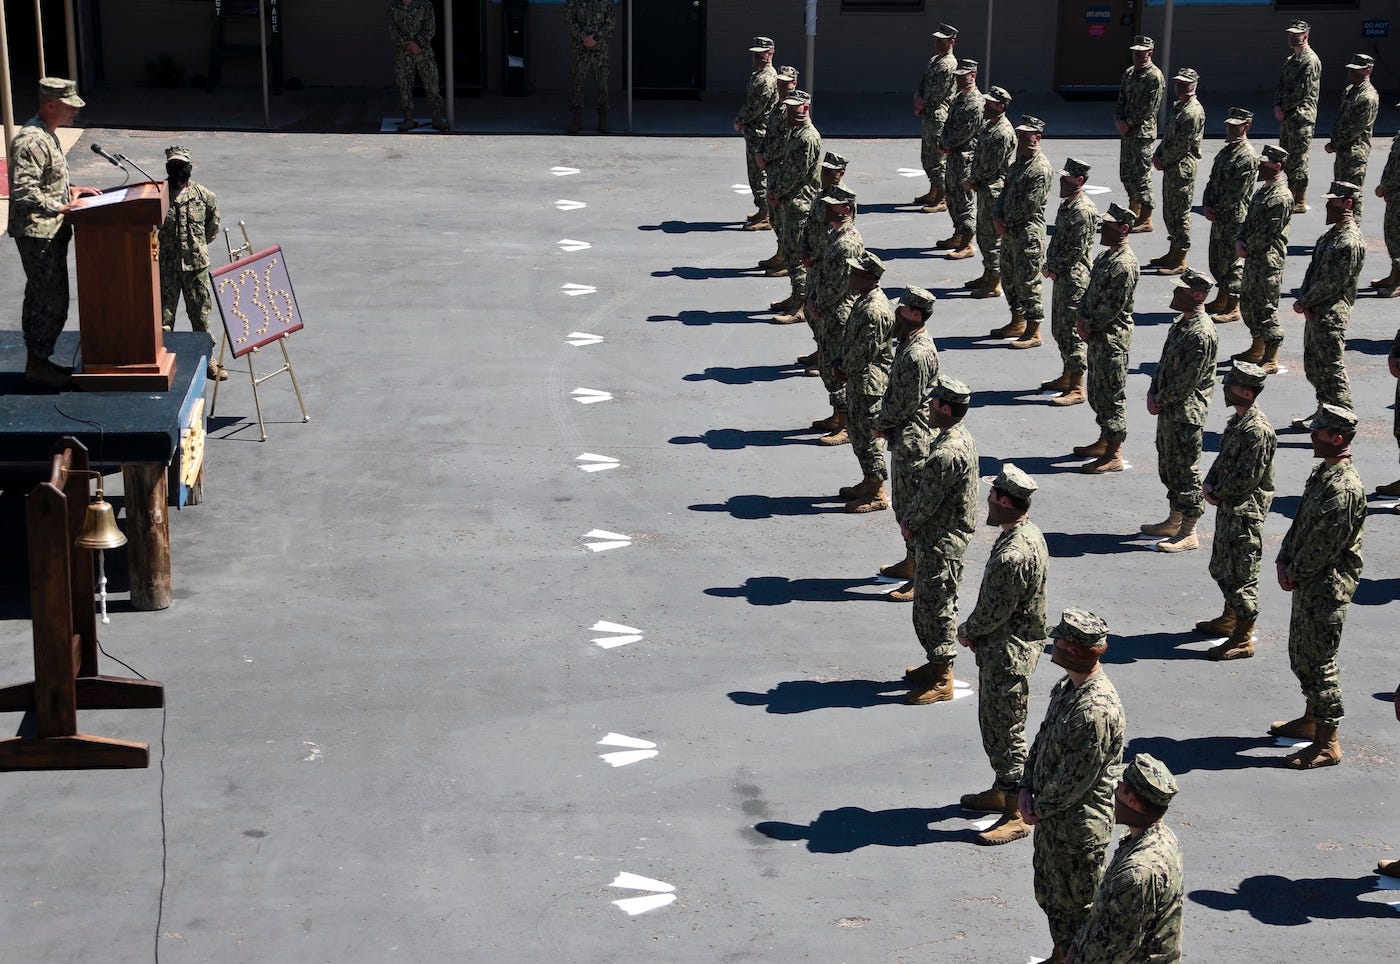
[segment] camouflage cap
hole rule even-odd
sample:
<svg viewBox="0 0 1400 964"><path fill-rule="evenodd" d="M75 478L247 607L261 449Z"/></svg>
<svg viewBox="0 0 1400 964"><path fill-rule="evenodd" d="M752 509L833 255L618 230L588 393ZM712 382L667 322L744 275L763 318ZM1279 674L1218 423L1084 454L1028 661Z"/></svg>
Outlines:
<svg viewBox="0 0 1400 964"><path fill-rule="evenodd" d="M1348 409L1329 403L1321 404L1310 425L1313 430L1322 429L1349 435L1354 434L1357 424L1357 416Z"/></svg>
<svg viewBox="0 0 1400 964"><path fill-rule="evenodd" d="M1106 622L1096 615L1084 609L1071 608L1063 611L1059 624L1051 631L1050 636L1077 645L1093 648L1106 644L1108 629Z"/></svg>
<svg viewBox="0 0 1400 964"><path fill-rule="evenodd" d="M842 171L848 170L848 158L833 152L827 152L824 157L821 166L828 169Z"/></svg>
<svg viewBox="0 0 1400 964"><path fill-rule="evenodd" d="M901 297L899 304L903 306L908 306L921 309L927 312L932 312L936 299L931 292L916 286L909 286Z"/></svg>
<svg viewBox="0 0 1400 964"><path fill-rule="evenodd" d="M1268 372L1259 365L1245 361L1233 360L1231 367L1226 371L1222 379L1223 384L1249 388L1257 392L1263 388Z"/></svg>
<svg viewBox="0 0 1400 964"><path fill-rule="evenodd" d="M852 205L856 200L856 194L845 187L838 184L826 190L820 200L823 203L830 205Z"/></svg>
<svg viewBox="0 0 1400 964"><path fill-rule="evenodd" d="M864 271L873 274L878 278L882 277L886 270L885 263L875 254L867 249L859 257L847 258L847 265L854 270Z"/></svg>
<svg viewBox="0 0 1400 964"><path fill-rule="evenodd" d="M1036 482L1027 474L1013 463L1008 462L1003 465L999 473L992 482L993 487L1007 494L1023 500L1029 500L1038 489Z"/></svg>
<svg viewBox="0 0 1400 964"><path fill-rule="evenodd" d="M85 107L85 102L78 96L76 82L67 79L54 77L44 77L39 80L39 92L41 99L55 99L71 107L80 108Z"/></svg>
<svg viewBox="0 0 1400 964"><path fill-rule="evenodd" d="M1323 196L1327 198L1350 198L1355 199L1360 193L1360 189L1357 185L1350 182L1342 181L1332 181L1329 190Z"/></svg>
<svg viewBox="0 0 1400 964"><path fill-rule="evenodd" d="M1288 158L1288 152L1277 145L1265 145L1260 152L1262 160L1272 163L1283 164Z"/></svg>
<svg viewBox="0 0 1400 964"><path fill-rule="evenodd" d="M1123 780L1141 800L1155 807L1165 808L1169 806L1172 799L1179 792L1179 788L1170 770L1160 761L1146 753L1138 753L1124 768L1122 776Z"/></svg>
<svg viewBox="0 0 1400 964"><path fill-rule="evenodd" d="M1043 120L1032 115L1022 115L1016 127L1017 131L1043 134L1046 126Z"/></svg>
<svg viewBox="0 0 1400 964"><path fill-rule="evenodd" d="M1012 99L1012 95L1002 87L998 86L992 86L987 92L985 96L986 100L990 100L1003 106L1009 105Z"/></svg>
<svg viewBox="0 0 1400 964"><path fill-rule="evenodd" d="M1230 124L1243 124L1252 123L1253 114L1250 110L1238 107L1232 107L1228 111L1225 123Z"/></svg>
<svg viewBox="0 0 1400 964"><path fill-rule="evenodd" d="M1101 217L1101 222L1130 225L1136 223L1136 217L1131 211L1114 202L1109 204L1108 208Z"/></svg>
<svg viewBox="0 0 1400 964"><path fill-rule="evenodd" d="M788 81L795 83L799 76L799 71L797 67L788 65L784 65L777 68L776 72L778 79Z"/></svg>
<svg viewBox="0 0 1400 964"><path fill-rule="evenodd" d="M961 59L953 72L957 75L964 75L975 72L978 68L978 62L969 58Z"/></svg>
<svg viewBox="0 0 1400 964"><path fill-rule="evenodd" d="M971 394L971 388L963 382L945 375L940 374L929 387L927 395L928 399L937 399L948 403L965 404L969 402Z"/></svg>
<svg viewBox="0 0 1400 964"><path fill-rule="evenodd" d="M1087 177L1091 169L1090 165L1076 159L1070 157L1066 159L1060 174L1072 177Z"/></svg>
<svg viewBox="0 0 1400 964"><path fill-rule="evenodd" d="M1200 78L1199 74L1195 69L1188 67L1177 70L1173 77L1173 80L1191 83L1198 83Z"/></svg>
<svg viewBox="0 0 1400 964"><path fill-rule="evenodd" d="M1346 65L1348 69L1368 69L1374 67L1375 63L1374 57L1368 54L1358 53L1352 57L1350 62Z"/></svg>
<svg viewBox="0 0 1400 964"><path fill-rule="evenodd" d="M794 90L787 98L782 101L782 105L786 107L791 107L809 105L811 102L811 94L803 90Z"/></svg>
<svg viewBox="0 0 1400 964"><path fill-rule="evenodd" d="M1134 36L1129 49L1136 50L1153 50L1155 47L1155 41L1150 37L1143 35Z"/></svg>
<svg viewBox="0 0 1400 964"><path fill-rule="evenodd" d="M1310 33L1310 27L1309 23L1303 20L1294 20L1285 30L1291 33Z"/></svg>
<svg viewBox="0 0 1400 964"><path fill-rule="evenodd" d="M771 38L759 36L755 36L752 40L748 51L756 53L760 52L771 51L775 49L775 43Z"/></svg>
<svg viewBox="0 0 1400 964"><path fill-rule="evenodd" d="M1208 293L1215 284L1214 279L1192 268L1186 268L1174 281L1174 286L1186 288L1197 292Z"/></svg>
<svg viewBox="0 0 1400 964"><path fill-rule="evenodd" d="M937 28L932 34L933 37L941 39L955 39L958 35L958 29L945 23L940 23Z"/></svg>
<svg viewBox="0 0 1400 964"><path fill-rule="evenodd" d="M167 161L177 161L192 162L192 155L188 149L179 145L173 145L165 149L165 156Z"/></svg>

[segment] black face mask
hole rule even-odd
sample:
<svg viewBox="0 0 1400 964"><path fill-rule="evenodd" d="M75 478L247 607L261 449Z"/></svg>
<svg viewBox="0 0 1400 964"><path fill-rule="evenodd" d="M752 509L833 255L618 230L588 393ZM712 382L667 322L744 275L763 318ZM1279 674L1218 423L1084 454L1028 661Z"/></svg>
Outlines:
<svg viewBox="0 0 1400 964"><path fill-rule="evenodd" d="M181 185L187 184L191 178L192 172L192 166L190 162L172 160L167 162L166 167L168 178L172 184Z"/></svg>

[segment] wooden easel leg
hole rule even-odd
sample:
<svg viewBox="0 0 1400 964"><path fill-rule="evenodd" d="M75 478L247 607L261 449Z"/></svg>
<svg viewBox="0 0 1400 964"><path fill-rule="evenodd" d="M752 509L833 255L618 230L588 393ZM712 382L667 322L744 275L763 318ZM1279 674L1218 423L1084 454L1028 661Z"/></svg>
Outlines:
<svg viewBox="0 0 1400 964"><path fill-rule="evenodd" d="M0 712L24 712L33 709L35 705L35 685L33 681L29 681L0 688Z"/></svg>
<svg viewBox="0 0 1400 964"><path fill-rule="evenodd" d="M163 610L172 603L169 533L167 475L164 466L137 464L122 467L127 505L131 595L132 608L144 611Z"/></svg>
<svg viewBox="0 0 1400 964"><path fill-rule="evenodd" d="M75 679L77 706L79 710L96 709L119 709L158 708L164 706L163 685L157 681L106 676L86 676Z"/></svg>
<svg viewBox="0 0 1400 964"><path fill-rule="evenodd" d="M310 418L303 400L286 344L288 335L279 340L287 371L292 382L294 389L303 417L303 423L309 422Z"/></svg>
<svg viewBox="0 0 1400 964"><path fill-rule="evenodd" d="M149 766L149 749L147 744L81 734L70 736L42 738L12 738L0 740L0 771L21 770L50 770L144 768Z"/></svg>
<svg viewBox="0 0 1400 964"><path fill-rule="evenodd" d="M209 415L212 419L216 409L221 379L215 377L214 382L214 392L211 401ZM217 364L219 368L222 368L224 355L227 345L228 339L227 330L221 336Z"/></svg>

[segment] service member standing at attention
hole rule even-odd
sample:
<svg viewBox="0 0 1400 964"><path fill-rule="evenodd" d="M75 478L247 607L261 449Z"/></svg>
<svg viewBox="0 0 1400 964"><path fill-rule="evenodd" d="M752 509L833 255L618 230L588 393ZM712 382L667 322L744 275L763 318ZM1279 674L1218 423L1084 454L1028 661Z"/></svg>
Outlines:
<svg viewBox="0 0 1400 964"><path fill-rule="evenodd" d="M434 7L429 0L390 0L388 10L390 33L395 49L395 76L403 118L396 128L401 132L411 131L417 126L413 110L413 88L415 74L426 91L432 115L432 126L439 131L447 131L443 98L438 86L439 78L435 55L431 46L436 30Z"/></svg>
<svg viewBox="0 0 1400 964"><path fill-rule="evenodd" d="M1051 167L1040 148L1045 126L1041 119L1024 114L1016 128L1017 156L1007 175L1005 185L996 204L994 226L1002 247L1002 266L1011 318L1007 325L990 331L991 337L1016 338L1008 347L1019 349L1035 348L1042 344L1040 330L1044 313L1041 279L1046 237L1045 209L1052 177Z"/></svg>
<svg viewBox="0 0 1400 964"><path fill-rule="evenodd" d="M1126 396L1126 377L1134 323L1133 312L1135 291L1140 275L1137 259L1128 243L1128 234L1135 219L1129 211L1113 202L1101 220L1100 239L1106 249L1094 261L1076 322L1076 331L1087 346L1088 382L1088 401L1099 425L1099 437L1093 444L1073 448L1074 455L1095 458L1079 470L1091 475L1123 470L1122 446L1127 436Z"/></svg>
<svg viewBox="0 0 1400 964"><path fill-rule="evenodd" d="M1209 650L1210 659L1221 661L1253 656L1253 632L1259 613L1258 583L1262 553L1262 528L1274 495L1273 463L1277 445L1275 432L1256 402L1267 378L1263 368L1237 359L1223 377L1224 402L1234 410L1220 439L1219 453L1203 481L1204 499L1216 508L1215 529L1209 571L1225 598L1221 616L1195 623L1195 631L1213 638L1226 637L1225 641Z"/></svg>
<svg viewBox="0 0 1400 964"><path fill-rule="evenodd" d="M1120 841L1097 889L1089 914L1066 955L1068 964L1126 964L1178 962L1181 957L1184 887L1183 859L1177 837L1162 821L1178 787L1168 767L1148 754L1138 754L1125 768L1114 795L1114 820L1130 829Z"/></svg>
<svg viewBox="0 0 1400 964"><path fill-rule="evenodd" d="M975 195L966 185L969 179L974 146L983 119L983 96L976 87L977 61L963 58L955 73L959 90L952 102L939 144L945 159L945 192L948 211L952 224L952 233L949 238L936 242L935 249L949 252L950 258L963 259L972 256L975 231Z"/></svg>
<svg viewBox="0 0 1400 964"><path fill-rule="evenodd" d="M1123 752L1126 724L1120 698L1099 663L1108 646L1108 626L1099 616L1082 609L1065 609L1059 624L1052 632L1052 662L1065 670L1065 676L1052 688L1047 712L1030 750L1019 788L1019 808L1024 820L1034 828L1034 896L1045 913L1054 947L1047 962L1060 962L1086 920L1104 869L1105 852L1111 835L1114 792Z"/></svg>
<svg viewBox="0 0 1400 964"><path fill-rule="evenodd" d="M927 659L923 665L907 668L905 677L910 687L904 702L919 705L951 700L955 691L952 667L957 651L957 596L962 577L964 553L975 529L979 461L973 438L962 423L970 404L970 389L964 383L940 374L930 388L926 414L932 431L926 459L918 466L912 495L899 517L902 534L914 544L914 574L913 626Z"/></svg>
<svg viewBox="0 0 1400 964"><path fill-rule="evenodd" d="M185 147L171 146L165 150L169 204L167 215L158 232L163 327L173 331L177 306L183 293L186 311L193 330L208 332L211 309L213 304L208 243L217 239L220 227L219 210L214 192L192 180L192 156ZM208 365L208 377L227 380L227 371L212 358Z"/></svg>
<svg viewBox="0 0 1400 964"><path fill-rule="evenodd" d="M1180 313L1169 329L1147 396L1147 411L1157 418L1156 444L1160 479L1167 490L1169 513L1164 522L1140 526L1142 534L1165 537L1155 548L1169 553L1197 549L1196 524L1203 513L1200 469L1203 427L1214 390L1218 339L1213 322L1203 306L1213 284L1211 279L1189 268L1182 275L1171 300L1171 308Z"/></svg>
<svg viewBox="0 0 1400 964"><path fill-rule="evenodd" d="M1001 255L1000 238L994 228L995 206L1004 185L1006 173L1016 153L1017 134L1004 114L1012 97L1002 88L993 86L985 97L983 108L983 124L976 138L969 177L962 186L976 193L976 241L983 260L983 274L961 286L977 298L995 297L1002 294Z"/></svg>
<svg viewBox="0 0 1400 964"><path fill-rule="evenodd" d="M85 102L78 96L75 82L60 78L42 78L39 82L39 112L16 131L8 152L9 201L8 232L15 239L26 279L21 315L27 358L24 376L28 383L56 389L67 385L72 370L49 361L57 338L65 325L69 309L69 285L67 256L73 230L63 217L78 198L99 193L95 188L70 187L65 154L56 135L57 128L71 125Z"/></svg>
<svg viewBox="0 0 1400 964"><path fill-rule="evenodd" d="M1379 101L1378 93L1370 81L1375 59L1369 55L1357 53L1347 65L1349 83L1344 92L1331 137L1325 146L1326 152L1334 155L1333 180L1355 184L1359 189L1363 187L1370 154L1373 127L1378 113ZM1359 224L1362 207L1362 196L1359 192L1355 201L1354 214Z"/></svg>
<svg viewBox="0 0 1400 964"><path fill-rule="evenodd" d="M1361 553L1366 505L1365 488L1353 465L1350 446L1356 430L1356 416L1349 410L1325 403L1315 418L1311 438L1314 456L1322 459L1309 476L1293 520L1275 559L1279 587L1293 595L1289 632L1289 661L1307 702L1301 718L1273 724L1268 732L1273 735L1313 741L1289 756L1285 762L1293 769L1309 769L1339 764L1343 758L1336 734L1344 714L1337 657L1345 616L1363 570Z"/></svg>
<svg viewBox="0 0 1400 964"><path fill-rule="evenodd" d="M565 19L570 38L571 74L570 103L572 119L568 134L581 133L584 88L587 78L591 76L596 87L598 129L600 133L609 133L608 119L610 54L609 46L615 27L615 0L565 0Z"/></svg>
<svg viewBox="0 0 1400 964"><path fill-rule="evenodd" d="M894 312L879 283L886 266L875 254L866 251L848 261L850 289L854 299L848 314L841 358L835 372L837 380L844 385L847 409L847 427L851 444L862 473L862 481L854 486L840 488L838 495L848 500L845 509L853 514L885 510L890 506L884 484L889 475L875 425L875 414L886 390L894 352L891 336L894 323Z"/></svg>
<svg viewBox="0 0 1400 964"><path fill-rule="evenodd" d="M978 715L982 744L995 775L991 789L960 798L964 809L1001 814L1001 821L977 836L980 844L999 845L1031 835L1018 807L1018 791L1027 755L1026 728L1030 682L1047 636L1046 593L1049 557L1042 531L1029 519L1030 504L1038 485L1012 462L1004 464L988 495L987 525L1001 529L988 558L975 608L958 630L958 643L974 651L978 672Z"/></svg>
<svg viewBox="0 0 1400 964"><path fill-rule="evenodd" d="M747 86L745 99L734 122L734 130L744 137L747 175L753 199L757 210L746 219L746 224L755 231L771 225L766 199L767 193L765 172L757 163L756 158L762 151L767 132L766 124L769 114L778 102L777 76L772 64L775 48L772 38L754 37L749 48L752 57L753 69Z"/></svg>
<svg viewBox="0 0 1400 964"><path fill-rule="evenodd" d="M1325 197L1328 229L1316 242L1311 260L1293 304L1293 312L1304 316L1304 368L1306 377L1314 388L1318 406L1329 403L1351 411L1353 403L1343 356L1347 332L1365 254L1364 239L1351 207L1359 193L1357 185L1334 181ZM1309 416L1292 420L1292 427L1307 431Z"/></svg>
<svg viewBox="0 0 1400 964"><path fill-rule="evenodd" d="M1310 27L1306 21L1294 20L1287 29L1290 54L1286 59L1277 85L1275 99L1275 117L1280 123L1279 147L1287 153L1286 176L1294 204L1293 213L1307 213L1306 194L1309 178L1309 151L1316 121L1322 65L1309 43Z"/></svg>
<svg viewBox="0 0 1400 964"><path fill-rule="evenodd" d="M1179 274L1186 267L1186 254L1190 247L1190 219L1205 119L1204 111L1196 95L1199 77L1194 69L1187 67L1177 72L1174 77L1176 99L1171 109L1165 133L1153 156L1153 166L1163 172L1163 220L1169 243L1168 253L1148 261L1163 274Z"/></svg>
<svg viewBox="0 0 1400 964"><path fill-rule="evenodd" d="M924 212L935 213L947 210L944 184L945 160L940 148L940 139L954 91L957 60L953 52L958 30L946 24L941 24L932 35L935 41L935 55L929 59L914 98L914 114L922 119L921 164L929 180L928 193L915 198L913 203L925 205Z"/></svg>
<svg viewBox="0 0 1400 964"><path fill-rule="evenodd" d="M1243 108L1231 108L1225 121L1226 141L1214 159L1203 197L1203 214L1211 224L1208 246L1208 265L1218 284L1217 298L1205 307L1217 324L1240 320L1240 295L1242 260L1236 249L1236 236L1247 212L1258 169L1259 159L1248 139L1253 114Z"/></svg>
<svg viewBox="0 0 1400 964"><path fill-rule="evenodd" d="M822 212L829 226L829 235L819 261L815 262L810 273L809 292L805 310L816 337L818 349L818 366L832 406L832 417L814 422L812 428L828 432L818 441L825 445L839 445L848 442L845 389L835 373L843 355L846 323L854 298L849 286L850 260L864 254L863 238L852 222L857 196L840 185L835 185L821 198Z"/></svg>
<svg viewBox="0 0 1400 964"><path fill-rule="evenodd" d="M806 91L796 90L782 102L786 110L786 135L781 142L781 156L768 158L768 206L779 218L775 223L790 282L790 298L772 305L773 310L794 313L774 320L781 324L806 318L800 313L807 296L807 268L802 264L801 245L802 229L813 208L820 179L822 151L820 134L810 120L811 97Z"/></svg>
<svg viewBox="0 0 1400 964"><path fill-rule="evenodd" d="M796 89L798 73L796 67L782 66L777 69L778 101L769 112L764 123L766 133L754 159L757 167L764 172L764 188L767 193L769 178L772 174L771 167L777 163L784 151L789 128L786 123L787 109L783 103ZM765 274L770 277L787 276L787 267L781 241L780 211L771 206L766 192L763 201L764 209L768 216L769 224L775 235L776 251L772 257L759 261L757 267L765 270ZM744 225L744 230L764 230L756 223ZM777 311L780 304L785 304L788 298L771 306Z"/></svg>
<svg viewBox="0 0 1400 964"><path fill-rule="evenodd" d="M1284 339L1284 332L1278 317L1278 307L1287 252L1290 220L1294 212L1293 197L1284 172L1288 154L1278 146L1266 145L1261 152L1257 177L1262 184L1250 200L1247 212L1236 236L1236 254L1243 259L1240 301L1241 314L1252 337L1251 347L1231 357L1258 364L1270 375L1278 371L1277 356Z"/></svg>
<svg viewBox="0 0 1400 964"><path fill-rule="evenodd" d="M1052 333L1062 359L1062 371L1059 376L1041 383L1041 389L1060 392L1050 403L1062 407L1083 403L1085 399L1084 378L1086 367L1086 345L1075 328L1079 309L1090 275L1090 252L1099 227L1099 213L1093 201L1083 189L1091 166L1069 157L1059 173L1059 194L1062 199L1055 219L1055 230L1048 243L1042 275L1053 282L1051 307Z"/></svg>
<svg viewBox="0 0 1400 964"><path fill-rule="evenodd" d="M1131 46L1133 65L1124 72L1115 110L1115 124L1120 137L1119 175L1130 202L1129 209L1134 214L1134 231L1153 231L1152 219L1153 201L1150 176L1152 144L1157 134L1157 121L1165 89L1164 77L1152 61L1155 44L1151 37L1135 36Z"/></svg>
<svg viewBox="0 0 1400 964"><path fill-rule="evenodd" d="M1388 274L1382 278L1371 280L1371 287L1376 289L1382 298L1393 298L1400 293L1400 136L1393 137L1388 157L1375 193L1385 203L1383 226L1383 234L1390 263Z"/></svg>

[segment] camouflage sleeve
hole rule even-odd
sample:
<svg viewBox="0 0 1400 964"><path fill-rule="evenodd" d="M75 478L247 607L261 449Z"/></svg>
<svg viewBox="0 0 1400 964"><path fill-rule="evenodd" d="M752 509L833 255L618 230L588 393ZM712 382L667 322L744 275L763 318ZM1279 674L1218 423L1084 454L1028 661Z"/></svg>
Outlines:
<svg viewBox="0 0 1400 964"><path fill-rule="evenodd" d="M735 123L748 126L760 126L776 102L777 93L775 75L768 71L762 70L754 73L749 82L744 103L736 117Z"/></svg>
<svg viewBox="0 0 1400 964"><path fill-rule="evenodd" d="M1031 570L1030 561L1021 552L1012 552L1002 556L993 556L985 570L975 607L958 630L958 635L977 641L994 637L1012 618L1023 604L1030 586Z"/></svg>
<svg viewBox="0 0 1400 964"><path fill-rule="evenodd" d="M1237 235L1237 239L1245 242L1249 254L1256 255L1267 251L1283 229L1284 224L1291 218L1292 197L1267 194L1264 188L1251 201L1244 220Z"/></svg>
<svg viewBox="0 0 1400 964"><path fill-rule="evenodd" d="M1364 258L1364 247L1339 238L1337 243L1326 246L1325 250L1315 250L1314 258L1308 269L1298 300L1305 308L1314 309L1354 297L1355 269L1357 262Z"/></svg>
<svg viewBox="0 0 1400 964"><path fill-rule="evenodd" d="M205 188L205 217L203 226L204 238L206 244L213 242L218 236L221 224L217 200L214 192Z"/></svg>
<svg viewBox="0 0 1400 964"><path fill-rule="evenodd" d="M1365 87L1351 92L1345 97L1340 111L1334 123L1331 143L1338 148L1347 147L1369 139L1376 118L1378 103L1376 98Z"/></svg>
<svg viewBox="0 0 1400 964"><path fill-rule="evenodd" d="M937 76L937 56L930 58L927 62L919 84L915 91L916 95L927 103L932 102L935 98L935 87Z"/></svg>
<svg viewBox="0 0 1400 964"><path fill-rule="evenodd" d="M888 433L902 426L912 419L923 400L923 386L918 376L917 365L907 352L902 352L895 358L890 375L889 382L876 419L876 426L878 430Z"/></svg>
<svg viewBox="0 0 1400 964"><path fill-rule="evenodd" d="M889 336L892 320L888 300L878 288L869 299L863 299L863 309L858 317L854 311L848 321L847 330L841 367L856 386L856 390L866 395L870 381L862 381L868 374L872 366L878 366L883 359L887 363L890 343Z"/></svg>
<svg viewBox="0 0 1400 964"><path fill-rule="evenodd" d="M602 7L597 34L597 39L601 42L606 42L612 37L616 24L616 8L614 0L602 0Z"/></svg>
<svg viewBox="0 0 1400 964"><path fill-rule="evenodd" d="M1392 141L1386 164L1379 179L1378 187L1387 193L1400 190L1400 135L1397 135ZM1396 198L1392 203L1400 203L1400 198Z"/></svg>
<svg viewBox="0 0 1400 964"><path fill-rule="evenodd" d="M565 0L565 12L566 28L572 41L580 42L587 32L583 19L580 0Z"/></svg>
<svg viewBox="0 0 1400 964"><path fill-rule="evenodd" d="M1076 950L1076 964L1114 964L1139 960L1144 927L1140 916L1143 905L1143 888L1136 872L1126 869L1115 874L1111 866L1096 893L1088 915L1072 943Z"/></svg>
<svg viewBox="0 0 1400 964"><path fill-rule="evenodd" d="M1114 266L1100 274L1097 285L1092 277L1083 299L1081 313L1088 318L1088 330L1091 335L1100 335L1114 327L1132 298L1135 282L1129 279L1126 272L1120 266Z"/></svg>
<svg viewBox="0 0 1400 964"><path fill-rule="evenodd" d="M781 199L789 199L794 196L810 181L812 172L820 156L820 143L813 138L800 137L795 133L788 136L779 169L770 173L769 189Z"/></svg>
<svg viewBox="0 0 1400 964"><path fill-rule="evenodd" d="M1250 198L1250 191L1255 183L1259 161L1258 155L1251 150L1245 150L1228 166L1226 177L1214 206L1218 217L1224 217L1237 222L1243 218Z"/></svg>
<svg viewBox="0 0 1400 964"><path fill-rule="evenodd" d="M1004 220L1013 228L1043 225L1045 208L1049 193L1052 175L1049 165L1040 157L1041 164L1034 162L1027 164L1020 187L1016 195L1015 209L1006 211L1003 215Z"/></svg>
<svg viewBox="0 0 1400 964"><path fill-rule="evenodd" d="M1358 505L1354 493L1342 486L1333 484L1314 498L1314 508L1307 515L1305 528L1300 529L1300 535L1294 535L1294 528L1299 528L1297 520L1305 518L1301 507L1289 534L1295 537L1287 542L1288 555L1281 546L1279 561L1284 563L1289 577L1300 582L1318 577L1331 567L1341 553L1351 545L1354 528L1352 519L1364 513L1364 501ZM1308 495L1305 490L1305 503Z"/></svg>
<svg viewBox="0 0 1400 964"><path fill-rule="evenodd" d="M981 117L980 105L981 101L980 94L976 99L976 110L972 98L963 98L960 94L955 101L940 139L940 147L950 150L964 151L969 149L976 136Z"/></svg>
<svg viewBox="0 0 1400 964"><path fill-rule="evenodd" d="M398 11L402 9L402 4L397 0L389 0L387 11L387 18L389 22L390 37L396 48L411 39L403 28Z"/></svg>
<svg viewBox="0 0 1400 964"><path fill-rule="evenodd" d="M37 146L33 138L21 139L17 136L12 146L13 157L9 158L10 168L10 206L17 209L27 219L36 214L52 218L60 215L62 207L69 202L68 198L60 198L44 189L44 174L48 161L48 154Z"/></svg>
<svg viewBox="0 0 1400 964"><path fill-rule="evenodd" d="M1064 208L1064 216L1057 218L1054 233L1050 240L1046 254L1046 265L1058 275L1064 275L1083 259L1092 244L1093 236L1097 229L1097 220L1085 209L1071 206Z"/></svg>
<svg viewBox="0 0 1400 964"><path fill-rule="evenodd" d="M1225 506L1232 507L1239 506L1258 489L1273 460L1276 448L1276 441L1272 434L1260 432L1242 433L1238 446L1227 464L1222 465L1222 458L1216 457L1205 479L1212 487L1214 496Z"/></svg>
<svg viewBox="0 0 1400 964"><path fill-rule="evenodd" d="M918 471L913 494L904 510L903 517L898 520L912 532L918 532L942 507L955 494L956 486L942 483L950 478L952 468L945 453L935 451Z"/></svg>
<svg viewBox="0 0 1400 964"><path fill-rule="evenodd" d="M1131 69L1125 71L1120 82L1120 88L1117 96L1114 115L1115 121L1129 122L1129 89L1131 74Z"/></svg>
<svg viewBox="0 0 1400 964"><path fill-rule="evenodd" d="M1112 763L1108 727L1099 715L1087 715L1073 724L1057 770L1048 780L1043 782L1041 792L1035 796L1035 811L1039 817L1053 816L1067 811L1076 806L1102 777L1106 767Z"/></svg>
<svg viewBox="0 0 1400 964"><path fill-rule="evenodd" d="M1164 414L1177 409L1196 391L1206 372L1213 373L1216 363L1213 348L1199 332L1189 332L1176 339L1169 339L1153 379L1153 392Z"/></svg>

